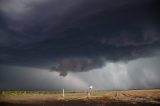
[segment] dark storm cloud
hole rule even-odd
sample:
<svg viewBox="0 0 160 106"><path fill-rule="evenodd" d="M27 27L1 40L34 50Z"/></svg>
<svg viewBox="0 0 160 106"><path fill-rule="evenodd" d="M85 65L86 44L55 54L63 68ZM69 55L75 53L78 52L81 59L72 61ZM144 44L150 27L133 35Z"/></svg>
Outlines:
<svg viewBox="0 0 160 106"><path fill-rule="evenodd" d="M0 23L2 23L0 26L0 49L1 47L0 56L0 62L3 64L14 64L48 68L60 72L60 75L65 76L68 71L78 72L91 70L97 68L103 67L106 61L126 61L147 56L154 55L155 50L159 50L160 44L160 20L159 11L158 0L122 0L124 1L116 0L109 1L107 0L94 0L90 1L82 0L34 0L1 0L0 15Z"/></svg>
<svg viewBox="0 0 160 106"><path fill-rule="evenodd" d="M105 65L105 63L104 65L105 61L103 58L92 59L88 58L89 59L85 58L80 57L82 58L67 58L57 61L57 65L56 63L51 70L54 70L52 71L56 70L61 73L60 74L61 76L65 76L67 75L67 71L71 71L70 70L74 72L83 72L83 71L95 69L101 67Z"/></svg>

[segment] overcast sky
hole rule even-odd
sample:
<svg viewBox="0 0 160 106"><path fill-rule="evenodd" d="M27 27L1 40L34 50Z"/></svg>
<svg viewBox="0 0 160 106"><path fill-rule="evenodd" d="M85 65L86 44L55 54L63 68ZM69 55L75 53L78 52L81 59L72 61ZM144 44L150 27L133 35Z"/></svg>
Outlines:
<svg viewBox="0 0 160 106"><path fill-rule="evenodd" d="M21 0L0 0L0 90L59 90L63 88L70 90L85 90L89 85L93 85L95 89L137 89L160 88L160 42L160 16L159 11L160 9L158 0L97 0Z"/></svg>

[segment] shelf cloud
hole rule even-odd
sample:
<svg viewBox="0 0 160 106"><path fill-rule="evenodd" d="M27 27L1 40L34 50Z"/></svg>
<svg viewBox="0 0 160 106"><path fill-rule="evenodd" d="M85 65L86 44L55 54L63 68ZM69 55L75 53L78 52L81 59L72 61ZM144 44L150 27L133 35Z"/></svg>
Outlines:
<svg viewBox="0 0 160 106"><path fill-rule="evenodd" d="M137 59L153 57L154 56L159 56L159 54L155 54L160 50L160 30L159 0L122 0L124 1L114 0L111 1L107 0L94 0L90 1L82 0L0 0L0 65L6 65L32 67L46 69L52 72L53 71L59 72L61 76L67 76L67 72L87 72L96 69L104 68L106 63L111 62L129 62ZM2 72L4 70L0 67Z"/></svg>

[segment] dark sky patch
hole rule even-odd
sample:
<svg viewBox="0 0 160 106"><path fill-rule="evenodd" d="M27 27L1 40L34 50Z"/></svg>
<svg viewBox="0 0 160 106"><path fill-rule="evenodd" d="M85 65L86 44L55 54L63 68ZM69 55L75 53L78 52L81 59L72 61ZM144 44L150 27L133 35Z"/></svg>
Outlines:
<svg viewBox="0 0 160 106"><path fill-rule="evenodd" d="M103 67L105 62L109 62L128 61L140 58L145 57L153 56L156 51L160 49L160 27L159 2L158 0L127 0L121 1L117 0L109 1L101 1L94 0L90 1L80 0L55 0L53 1L49 0L43 1L45 0L34 0L25 1L15 0L0 0L0 11L0 63L3 64L13 65L28 66L44 68L59 71L61 76L66 76L68 71L77 72L82 72Z"/></svg>

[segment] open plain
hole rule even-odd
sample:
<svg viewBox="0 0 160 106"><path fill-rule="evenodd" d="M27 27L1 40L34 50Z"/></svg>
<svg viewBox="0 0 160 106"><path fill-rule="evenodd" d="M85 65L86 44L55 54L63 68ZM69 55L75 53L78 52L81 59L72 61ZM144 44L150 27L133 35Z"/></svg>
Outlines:
<svg viewBox="0 0 160 106"><path fill-rule="evenodd" d="M158 89L154 89L152 90L129 90L109 91L93 91L90 97L87 97L87 95L85 91L69 91L65 92L65 96L63 99L62 92L60 91L1 91L0 98L0 106L156 106L160 105L160 90Z"/></svg>

